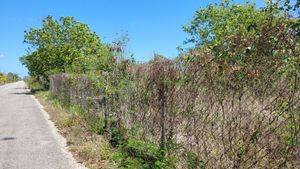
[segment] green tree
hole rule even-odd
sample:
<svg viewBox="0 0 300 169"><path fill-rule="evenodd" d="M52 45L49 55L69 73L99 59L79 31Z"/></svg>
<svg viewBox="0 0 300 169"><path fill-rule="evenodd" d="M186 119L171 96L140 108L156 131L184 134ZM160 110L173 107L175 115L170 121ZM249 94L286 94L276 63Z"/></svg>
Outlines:
<svg viewBox="0 0 300 169"><path fill-rule="evenodd" d="M21 62L28 68L30 75L47 80L49 75L64 72L70 72L85 73L91 71L103 70L108 68L108 64L112 59L112 54L109 45L103 44L97 35L89 29L88 25L75 21L73 17L61 17L59 21L55 20L50 16L49 16L44 19L42 28L34 29L30 29L29 31L25 31L25 38L24 42L30 45L27 55L20 58Z"/></svg>
<svg viewBox="0 0 300 169"><path fill-rule="evenodd" d="M194 43L196 51L205 52L209 53L208 56L212 56L210 62L208 70L216 70L211 67L217 68L216 75L212 75L217 84L231 88L244 95L244 89L250 89L249 91L254 93L255 97L264 95L273 95L268 90L277 90L276 85L284 85L284 91L290 95L278 96L287 102L273 103L277 106L287 108L283 111L290 117L286 121L290 124L280 128L288 144L299 147L299 134L300 128L299 124L300 114L296 109L299 96L295 93L299 93L300 61L300 20L298 14L294 12L299 8L299 0L294 5L288 0L268 1L265 8L257 9L254 4L249 2L243 5L238 5L229 0L225 0L219 4L210 5L206 8L198 10L194 18L189 25L184 27L184 30L191 35L187 42ZM192 56L186 60L192 60L196 58ZM220 88L220 92L228 89Z"/></svg>
<svg viewBox="0 0 300 169"><path fill-rule="evenodd" d="M4 74L0 72L0 85L6 83L7 82L7 78Z"/></svg>
<svg viewBox="0 0 300 169"><path fill-rule="evenodd" d="M15 82L19 80L20 80L20 78L17 74L10 72L5 76L7 77L7 81L10 82Z"/></svg>
<svg viewBox="0 0 300 169"><path fill-rule="evenodd" d="M252 79L259 79L264 78L264 74L277 70L279 66L287 64L287 60L296 60L294 58L299 56L299 20L293 11L293 5L288 1L276 1L276 3L267 2L266 7L259 9L252 3L248 2L243 5L236 4L229 0L225 0L218 4L210 5L206 8L200 9L196 12L195 16L189 25L183 27L184 31L190 34L190 38L186 42L195 44L197 50L204 50L208 51L212 54L214 62L219 66L219 72L232 77L236 80L248 82Z"/></svg>

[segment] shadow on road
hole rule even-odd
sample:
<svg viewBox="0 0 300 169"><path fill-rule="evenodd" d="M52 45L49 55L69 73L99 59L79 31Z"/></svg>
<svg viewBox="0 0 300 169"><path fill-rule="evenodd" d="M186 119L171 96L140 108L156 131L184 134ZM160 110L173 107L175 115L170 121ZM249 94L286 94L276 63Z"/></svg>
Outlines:
<svg viewBox="0 0 300 169"><path fill-rule="evenodd" d="M13 137L2 137L4 138L0 138L0 141L4 141L15 140L17 138Z"/></svg>
<svg viewBox="0 0 300 169"><path fill-rule="evenodd" d="M13 88L16 89L30 89L26 87L15 87L17 88Z"/></svg>
<svg viewBox="0 0 300 169"><path fill-rule="evenodd" d="M32 95L32 93L30 92L16 92L14 93L9 93L7 94L18 95Z"/></svg>

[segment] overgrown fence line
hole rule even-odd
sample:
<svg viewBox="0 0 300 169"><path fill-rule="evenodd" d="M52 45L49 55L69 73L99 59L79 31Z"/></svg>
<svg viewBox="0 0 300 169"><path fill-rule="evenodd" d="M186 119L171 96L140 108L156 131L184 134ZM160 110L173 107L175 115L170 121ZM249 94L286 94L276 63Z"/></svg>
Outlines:
<svg viewBox="0 0 300 169"><path fill-rule="evenodd" d="M77 104L92 113L103 118L104 122L103 126L106 131L116 128L126 138L132 137L159 145L164 154L178 159L174 162L174 168L292 168L300 165L300 159L298 155L300 147L300 111L299 70L293 71L285 75L281 71L281 64L262 63L255 68L251 67L244 68L240 67L223 68L209 55L204 53L200 54L191 52L192 60L180 58L172 60L157 58L150 62L138 65L130 65L125 68L116 68L111 72L94 75L80 75L58 74L50 77L50 90L53 95L70 104ZM134 130L134 134L129 136L127 130Z"/></svg>

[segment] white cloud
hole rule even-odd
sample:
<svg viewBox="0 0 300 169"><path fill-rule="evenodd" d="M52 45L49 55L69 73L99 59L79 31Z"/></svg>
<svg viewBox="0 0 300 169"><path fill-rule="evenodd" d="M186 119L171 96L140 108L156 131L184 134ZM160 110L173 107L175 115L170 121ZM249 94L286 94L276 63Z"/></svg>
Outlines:
<svg viewBox="0 0 300 169"><path fill-rule="evenodd" d="M6 56L4 54L0 54L0 58L4 58Z"/></svg>

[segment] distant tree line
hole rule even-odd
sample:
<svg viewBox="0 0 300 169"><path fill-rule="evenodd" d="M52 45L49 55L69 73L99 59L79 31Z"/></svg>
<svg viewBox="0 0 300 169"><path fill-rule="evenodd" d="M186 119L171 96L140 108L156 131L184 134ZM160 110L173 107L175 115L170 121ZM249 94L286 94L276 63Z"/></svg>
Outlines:
<svg viewBox="0 0 300 169"><path fill-rule="evenodd" d="M0 84L2 84L14 82L19 81L21 79L18 74L17 74L10 72L6 74L0 72Z"/></svg>

